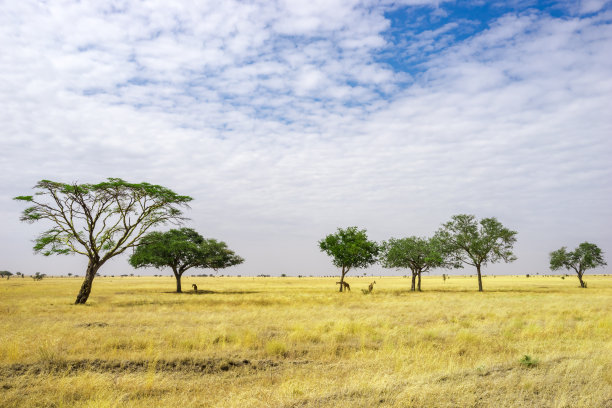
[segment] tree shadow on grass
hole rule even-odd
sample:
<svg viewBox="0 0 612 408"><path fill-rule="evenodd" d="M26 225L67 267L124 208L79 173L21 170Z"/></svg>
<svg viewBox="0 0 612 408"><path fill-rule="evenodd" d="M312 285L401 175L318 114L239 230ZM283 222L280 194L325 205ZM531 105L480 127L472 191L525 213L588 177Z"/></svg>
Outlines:
<svg viewBox="0 0 612 408"><path fill-rule="evenodd" d="M408 290L394 290L390 292L394 295L404 295L424 293L544 293L553 294L563 292L559 288L547 287L538 287L540 288L526 289L518 289L514 288L510 289L485 289L481 292L476 289L423 289L421 292Z"/></svg>
<svg viewBox="0 0 612 408"><path fill-rule="evenodd" d="M198 289L198 292L192 291L187 291L179 293L175 291L171 291L161 292L164 293L183 295L191 295L214 294L228 295L241 294L251 294L262 293L259 291L220 291L204 290Z"/></svg>

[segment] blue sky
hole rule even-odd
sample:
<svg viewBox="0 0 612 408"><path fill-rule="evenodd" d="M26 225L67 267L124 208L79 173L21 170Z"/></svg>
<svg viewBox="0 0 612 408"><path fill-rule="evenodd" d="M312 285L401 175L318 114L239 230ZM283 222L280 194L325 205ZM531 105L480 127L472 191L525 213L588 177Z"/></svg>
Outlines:
<svg viewBox="0 0 612 408"><path fill-rule="evenodd" d="M189 226L226 242L247 260L233 274L333 274L331 263L316 247L317 240L339 227L354 225L367 229L373 239L430 234L457 212L494 217L519 232L515 264L489 266L489 273L546 273L548 251L586 241L598 243L608 254L612 249L612 181L612 114L612 2L601 0L565 1L370 1L364 0L176 2L81 2L66 0L55 2L2 2L0 17L0 140L2 243L4 269L54 273L84 270L85 260L74 257L45 258L31 254L31 241L45 226L18 223L21 205L10 198L28 193L37 180L95 182L111 176L160 184L194 197ZM132 273L124 259L118 259L101 273ZM374 268L371 273L402 273Z"/></svg>

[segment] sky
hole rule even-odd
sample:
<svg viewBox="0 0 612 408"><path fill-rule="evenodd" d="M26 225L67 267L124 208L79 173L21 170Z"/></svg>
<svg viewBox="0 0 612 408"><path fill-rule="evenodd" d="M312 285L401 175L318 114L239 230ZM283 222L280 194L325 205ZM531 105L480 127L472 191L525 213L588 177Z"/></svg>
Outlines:
<svg viewBox="0 0 612 408"><path fill-rule="evenodd" d="M375 241L412 236L430 236L455 213L495 218L518 233L514 263L488 265L484 274L548 274L548 253L565 245L572 249L584 240L598 244L610 262L612 249L612 2L604 0L558 1L410 0L146 1L0 0L0 248L0 270L84 275L87 260L81 256L35 256L32 240L50 224L19 222L24 204L11 198L32 193L32 187L42 178L61 182L96 183L110 177L159 184L194 198L185 223L207 237L221 239L247 260L244 264L219 273L235 275L337 275L328 257L318 249L317 241L341 227L359 226ZM161 272L133 270L122 256L101 268L101 275ZM407 272L375 267L355 273L402 275Z"/></svg>

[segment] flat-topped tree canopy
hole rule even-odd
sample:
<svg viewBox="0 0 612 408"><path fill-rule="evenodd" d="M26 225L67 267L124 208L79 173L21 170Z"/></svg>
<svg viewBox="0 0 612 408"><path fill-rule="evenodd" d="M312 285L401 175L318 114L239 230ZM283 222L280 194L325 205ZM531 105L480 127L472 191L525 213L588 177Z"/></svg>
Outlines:
<svg viewBox="0 0 612 408"><path fill-rule="evenodd" d="M130 264L135 268L146 267L154 267L160 269L170 267L176 279L177 293L182 293L181 278L184 272L192 268L208 268L216 270L244 263L244 259L230 250L225 242L214 239L206 239L194 230L190 228L181 228L179 229L172 229L166 232L152 232L143 237L139 245L129 259Z"/></svg>
<svg viewBox="0 0 612 408"><path fill-rule="evenodd" d="M179 224L186 219L181 208L187 207L192 197L180 195L165 187L146 183L130 183L118 178L110 178L98 184L70 184L41 179L34 187L36 194L15 197L16 200L27 202L31 205L24 210L20 220L31 223L43 220L51 222L52 227L42 233L35 241L34 250L46 256L57 254L67 255L76 253L87 256L89 260L85 279L75 303L82 304L86 302L91 290L91 284L97 271L106 261L137 245L139 241L150 228L165 223Z"/></svg>

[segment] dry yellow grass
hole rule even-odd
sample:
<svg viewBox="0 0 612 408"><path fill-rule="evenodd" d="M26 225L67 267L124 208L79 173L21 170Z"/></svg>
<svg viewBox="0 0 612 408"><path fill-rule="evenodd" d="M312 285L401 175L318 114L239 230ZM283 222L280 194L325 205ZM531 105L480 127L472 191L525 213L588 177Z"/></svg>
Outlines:
<svg viewBox="0 0 612 408"><path fill-rule="evenodd" d="M75 278L54 278L36 282L29 278L0 280L0 405L8 407L444 407L467 406L612 407L612 277L589 277L589 289L579 289L576 277L485 277L485 293L478 293L476 278L454 277L444 283L440 277L425 277L422 293L410 293L408 278L378 278L373 294L361 294L371 280L367 278L349 278L353 292L338 294L332 278L185 278L183 287L197 283L201 293L174 294L174 278L97 278L87 306L71 305L82 280ZM535 365L519 362L525 354L538 361Z"/></svg>

